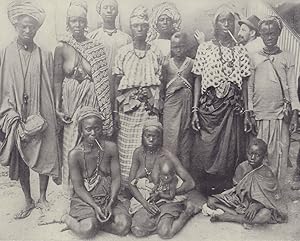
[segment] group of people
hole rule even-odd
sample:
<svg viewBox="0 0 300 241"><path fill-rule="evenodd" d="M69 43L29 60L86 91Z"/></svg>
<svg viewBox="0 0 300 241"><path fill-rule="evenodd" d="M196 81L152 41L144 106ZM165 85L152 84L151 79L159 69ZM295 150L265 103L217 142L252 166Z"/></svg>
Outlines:
<svg viewBox="0 0 300 241"><path fill-rule="evenodd" d="M235 28L238 15L226 6L218 9L213 20L214 26L214 39L205 42L199 34L194 34L199 45L195 59L187 55L187 34L181 31L181 15L173 2L164 2L153 7L150 15L144 6L135 7L130 16L131 36L116 28L115 21L119 11L117 0L102 0L97 2L97 10L103 21L102 27L87 34L87 3L82 0L72 0L67 10L66 24L68 34L59 40L54 56L34 43L34 38L46 15L43 9L34 0L13 0L8 6L8 16L17 33L17 39L0 52L0 128L3 135L0 151L0 163L9 167L9 175L11 179L20 181L25 197L26 205L14 218L19 219L28 217L34 208L47 208L48 204L46 197L49 175L58 184L63 183L65 192L70 199L70 211L61 218L68 228L83 238L93 237L100 229L118 235L125 235L131 231L135 236L140 237L156 233L163 238L171 238L182 229L190 218L200 212L205 201L209 197L201 212L211 216L211 222L221 221L238 222L246 225L287 222L286 204L281 192L286 176L290 134L297 131L299 103L296 87L295 66L291 54L279 48L277 42L283 27L280 18L272 16L261 20L255 15L237 22L241 26L236 39ZM40 182L40 197L36 204L31 195L29 168L38 173Z"/></svg>

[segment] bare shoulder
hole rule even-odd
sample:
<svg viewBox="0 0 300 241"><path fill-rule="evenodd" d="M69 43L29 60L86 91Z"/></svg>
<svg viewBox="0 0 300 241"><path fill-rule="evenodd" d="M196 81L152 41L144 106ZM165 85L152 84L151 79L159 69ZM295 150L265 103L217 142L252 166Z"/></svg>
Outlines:
<svg viewBox="0 0 300 241"><path fill-rule="evenodd" d="M78 162L78 161L81 157L83 154L83 150L77 146L69 152L69 164L73 164Z"/></svg>
<svg viewBox="0 0 300 241"><path fill-rule="evenodd" d="M141 156L143 151L143 147L141 146L139 147L137 147L134 151L133 155L136 159L140 159Z"/></svg>
<svg viewBox="0 0 300 241"><path fill-rule="evenodd" d="M106 140L104 143L104 147L106 152L110 154L116 154L117 152L117 147L116 143L109 141Z"/></svg>

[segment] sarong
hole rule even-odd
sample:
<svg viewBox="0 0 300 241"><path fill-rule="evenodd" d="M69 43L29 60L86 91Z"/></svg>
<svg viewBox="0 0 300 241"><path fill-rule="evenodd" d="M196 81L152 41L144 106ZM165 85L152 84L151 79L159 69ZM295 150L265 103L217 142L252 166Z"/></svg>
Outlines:
<svg viewBox="0 0 300 241"><path fill-rule="evenodd" d="M107 205L110 200L111 186L111 177L107 176L102 176L99 181L96 187L89 192L93 198L98 206L103 210ZM69 215L76 219L76 220L80 221L87 218L96 218L95 212L93 208L88 204L81 199L75 192L71 200L70 209ZM129 206L126 206L126 202L121 202L120 200L116 200L114 205L112 209L112 215L114 216L119 214L123 214L129 216L128 210Z"/></svg>
<svg viewBox="0 0 300 241"><path fill-rule="evenodd" d="M184 202L178 202L174 203L161 203L157 204L160 210L160 214L155 216L153 216L144 208L139 209L134 215L132 219L132 227L136 227L141 230L144 230L150 233L155 232L159 223L161 219L168 218L174 218L174 219L178 218L185 208L185 206Z"/></svg>
<svg viewBox="0 0 300 241"><path fill-rule="evenodd" d="M207 185L213 186L218 193L228 186L232 186L232 179L235 170L240 161L245 160L245 147L243 127L243 120L240 114L242 109L241 92L235 85L231 84L229 91L225 97L221 98L216 97L215 92L213 88L207 91L200 99L200 110L198 114L201 128L200 132L196 134L192 152L192 158L191 173L197 185L203 184L201 178L205 178L205 175L209 175L210 179Z"/></svg>
<svg viewBox="0 0 300 241"><path fill-rule="evenodd" d="M164 103L163 120L164 133L163 136L163 144L165 148L178 157L185 167L189 167L190 157L190 151L192 142L191 137L190 128L191 120L192 94L191 90L187 88L181 88L168 97Z"/></svg>
<svg viewBox="0 0 300 241"><path fill-rule="evenodd" d="M258 129L258 133L257 137L263 140L267 143L268 147L268 155L269 165L271 169L275 175L278 179L280 184L284 185L286 181L287 169L287 165L289 153L290 140L289 131L289 126L282 120L258 120L256 122Z"/></svg>

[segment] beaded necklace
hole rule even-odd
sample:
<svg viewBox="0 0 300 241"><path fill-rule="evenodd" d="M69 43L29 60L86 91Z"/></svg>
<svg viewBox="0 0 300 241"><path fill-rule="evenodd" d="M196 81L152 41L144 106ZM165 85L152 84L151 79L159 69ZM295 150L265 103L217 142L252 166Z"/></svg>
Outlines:
<svg viewBox="0 0 300 241"><path fill-rule="evenodd" d="M234 51L234 47L228 47L230 50L231 55L229 59L228 60L224 59L222 51L221 46L225 47L225 46L222 45L220 41L219 41L217 45L218 45L219 54L220 58L220 60L222 64L221 70L226 77L229 77L234 71L234 64L235 60ZM229 69L231 71L226 71L226 65L228 70Z"/></svg>
<svg viewBox="0 0 300 241"><path fill-rule="evenodd" d="M150 168L147 168L147 155L148 151L144 148L143 153L144 164L144 168L145 172L148 177L152 174L153 166L152 167L150 171ZM158 156L158 154L160 150L159 148L157 151L150 151L150 154L155 154L155 156L154 160L153 165L155 164Z"/></svg>

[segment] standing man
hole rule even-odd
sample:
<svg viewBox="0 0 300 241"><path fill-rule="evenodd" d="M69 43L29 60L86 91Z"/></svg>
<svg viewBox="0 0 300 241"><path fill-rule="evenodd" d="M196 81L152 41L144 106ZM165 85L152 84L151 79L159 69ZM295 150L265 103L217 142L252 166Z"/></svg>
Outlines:
<svg viewBox="0 0 300 241"><path fill-rule="evenodd" d="M298 113L300 106L297 94L295 70L294 57L289 53L280 49L277 44L282 28L282 23L280 19L272 16L263 20L259 24L259 31L265 46L262 50L254 54L252 58L252 74L249 79L248 90L248 98L249 110L246 110L245 122L250 126L252 130L257 130L257 137L264 140L268 146L268 156L269 164L273 172L279 180L280 184L284 185L286 176L290 137L290 133L294 133L297 129L298 125Z"/></svg>
<svg viewBox="0 0 300 241"><path fill-rule="evenodd" d="M38 30L44 22L45 16L45 11L36 4L33 0L14 0L8 6L8 17L17 32L17 38L2 51L0 57L0 129L6 134L0 149L0 163L9 167L9 175L12 180L19 180L25 197L26 205L15 217L17 219L27 218L35 207L43 208L49 206L46 197L46 192L50 175L58 185L61 181L58 143L56 133L56 118L53 92L53 61L52 54L42 49L34 43L34 38ZM36 205L31 195L30 180L30 168L39 174L40 197Z"/></svg>
<svg viewBox="0 0 300 241"><path fill-rule="evenodd" d="M115 96L116 88L112 76L112 69L114 65L115 57L119 48L132 42L131 37L127 34L117 29L116 26L115 21L118 14L118 3L114 0L99 0L97 4L97 10L98 14L102 17L103 21L103 26L100 28L90 33L88 36L90 38L99 40L104 45L107 57L108 67L108 72L110 85L111 99L111 104L113 108L115 101Z"/></svg>
<svg viewBox="0 0 300 241"><path fill-rule="evenodd" d="M256 15L253 15L246 19L238 21L239 26L240 24L240 29L238 33L238 37L240 42L244 45L250 55L253 53L260 51L264 46L262 39L258 36L260 36L258 29L258 24L260 20Z"/></svg>

